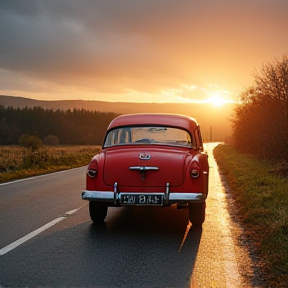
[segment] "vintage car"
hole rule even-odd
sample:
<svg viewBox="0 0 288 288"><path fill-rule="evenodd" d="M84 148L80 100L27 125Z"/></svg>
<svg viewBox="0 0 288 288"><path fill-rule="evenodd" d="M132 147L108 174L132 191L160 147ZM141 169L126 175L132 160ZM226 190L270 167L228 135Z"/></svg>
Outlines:
<svg viewBox="0 0 288 288"><path fill-rule="evenodd" d="M108 206L163 206L177 205L177 208L188 208L190 221L194 225L202 225L205 219L206 200L208 193L208 180L209 172L208 157L204 150L199 126L195 119L187 116L170 114L131 114L117 117L109 124L101 152L93 157L88 167L86 179L86 190L82 192L82 199L89 201L89 210L91 219L94 223L103 222L107 215Z"/></svg>

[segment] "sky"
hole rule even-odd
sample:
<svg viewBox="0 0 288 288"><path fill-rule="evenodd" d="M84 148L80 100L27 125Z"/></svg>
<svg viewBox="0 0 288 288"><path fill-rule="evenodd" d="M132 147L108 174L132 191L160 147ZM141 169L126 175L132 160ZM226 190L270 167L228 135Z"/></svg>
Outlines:
<svg viewBox="0 0 288 288"><path fill-rule="evenodd" d="M20 96L40 100L71 100L76 99L121 102L150 102L171 103L219 101L235 101L240 92L253 84L255 74L263 65L282 58L288 52L288 0L119 0L0 0L0 95Z"/></svg>

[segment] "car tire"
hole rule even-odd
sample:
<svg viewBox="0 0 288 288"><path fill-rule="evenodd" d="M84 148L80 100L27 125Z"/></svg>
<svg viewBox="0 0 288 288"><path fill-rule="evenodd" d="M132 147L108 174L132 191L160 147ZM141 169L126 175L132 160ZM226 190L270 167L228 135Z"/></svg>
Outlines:
<svg viewBox="0 0 288 288"><path fill-rule="evenodd" d="M95 223L102 223L105 219L107 215L108 207L106 203L97 202L93 201L90 201L89 204L89 208L90 216L91 220Z"/></svg>
<svg viewBox="0 0 288 288"><path fill-rule="evenodd" d="M204 223L205 219L205 214L206 202L202 202L200 203L190 203L189 206L189 219L192 224L196 226L200 226Z"/></svg>

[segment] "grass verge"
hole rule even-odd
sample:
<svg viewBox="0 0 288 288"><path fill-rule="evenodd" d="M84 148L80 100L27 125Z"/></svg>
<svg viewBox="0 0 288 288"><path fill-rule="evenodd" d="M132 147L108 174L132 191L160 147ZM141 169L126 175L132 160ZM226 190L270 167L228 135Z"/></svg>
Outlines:
<svg viewBox="0 0 288 288"><path fill-rule="evenodd" d="M214 150L214 155L218 165L222 178L228 185L235 200L238 211L238 216L240 221L244 228L247 237L255 246L257 255L261 262L260 269L269 287L287 287L288 279L288 181L288 177L279 177L279 163L274 163L262 159L258 159L249 155L239 153L235 148L227 145L219 145Z"/></svg>
<svg viewBox="0 0 288 288"><path fill-rule="evenodd" d="M100 151L101 147L99 146L65 146L49 147L51 146L44 147L34 152L26 148L15 146L0 146L0 183L9 181L52 172L88 165L92 157Z"/></svg>

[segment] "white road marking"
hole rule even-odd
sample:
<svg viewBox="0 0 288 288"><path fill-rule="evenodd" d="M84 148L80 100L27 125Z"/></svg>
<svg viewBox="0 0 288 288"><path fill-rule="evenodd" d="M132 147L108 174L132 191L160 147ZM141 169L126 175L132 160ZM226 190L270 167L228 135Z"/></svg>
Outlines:
<svg viewBox="0 0 288 288"><path fill-rule="evenodd" d="M50 222L39 228L26 235L10 244L1 249L0 250L0 256L1 256L9 252L17 247L22 244L44 231L73 214L85 205L82 205L82 206L76 209L69 211Z"/></svg>
<svg viewBox="0 0 288 288"><path fill-rule="evenodd" d="M2 183L1 182L0 186L3 186L16 183L30 180L34 180L33 179L45 177L50 175L63 173L68 171L69 170L82 169L80 168L86 167L84 166L82 167L80 167L69 169L59 171L45 174L41 175L39 175L27 178L20 179L8 182Z"/></svg>

